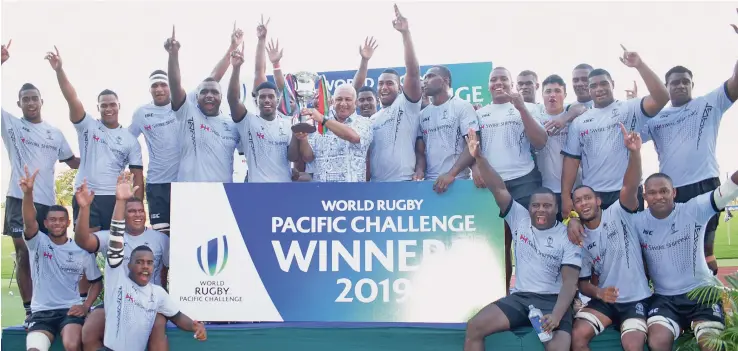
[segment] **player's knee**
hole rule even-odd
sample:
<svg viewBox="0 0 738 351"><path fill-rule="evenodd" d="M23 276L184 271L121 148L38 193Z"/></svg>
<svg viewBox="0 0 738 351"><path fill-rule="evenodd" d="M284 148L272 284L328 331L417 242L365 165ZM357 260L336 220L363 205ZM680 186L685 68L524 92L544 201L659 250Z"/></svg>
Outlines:
<svg viewBox="0 0 738 351"><path fill-rule="evenodd" d="M42 332L38 331L33 331L27 334L26 343L26 349L29 350L48 351L51 346L51 341L47 335Z"/></svg>
<svg viewBox="0 0 738 351"><path fill-rule="evenodd" d="M81 340L81 335L69 336L71 335L64 335L66 336L62 338L63 345L65 350L68 351L78 351L82 345Z"/></svg>
<svg viewBox="0 0 738 351"><path fill-rule="evenodd" d="M653 316L647 319L648 330L647 337L649 348L654 351L665 350L671 350L673 343L678 337L681 331L678 323L675 321L669 318L661 316Z"/></svg>
<svg viewBox="0 0 738 351"><path fill-rule="evenodd" d="M604 331L605 327L599 319L593 314L583 310L581 310L576 313L575 318L575 326L578 324L584 327L588 326L592 332L591 338L598 335Z"/></svg>
<svg viewBox="0 0 738 351"><path fill-rule="evenodd" d="M704 337L710 334L719 334L725 329L725 325L721 322L709 321L698 321L692 323L692 329L697 340L699 340Z"/></svg>
<svg viewBox="0 0 738 351"><path fill-rule="evenodd" d="M162 233L168 236L169 236L170 232L170 224L168 223L159 223L155 224L152 224L152 229L153 229Z"/></svg>
<svg viewBox="0 0 738 351"><path fill-rule="evenodd" d="M623 349L627 351L634 350L642 350L645 342L648 331L647 324L645 320L638 318L631 318L624 321L621 326L621 342Z"/></svg>

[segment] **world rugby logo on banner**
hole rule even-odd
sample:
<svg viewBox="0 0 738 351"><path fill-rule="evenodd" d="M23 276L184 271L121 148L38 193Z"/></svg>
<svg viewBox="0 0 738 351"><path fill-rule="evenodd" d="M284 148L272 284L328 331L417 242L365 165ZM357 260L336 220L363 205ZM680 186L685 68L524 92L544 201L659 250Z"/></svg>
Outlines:
<svg viewBox="0 0 738 351"><path fill-rule="evenodd" d="M179 300L191 302L241 302L242 297L234 294L229 284L223 279L215 279L227 266L229 252L227 236L223 235L211 239L197 247L195 254L198 265L201 271L208 278L198 280L193 293L187 296L182 296Z"/></svg>
<svg viewBox="0 0 738 351"><path fill-rule="evenodd" d="M197 250L197 260L201 271L210 276L215 276L222 272L226 266L228 259L228 243L227 238L224 234L222 237L209 240L206 244L198 247Z"/></svg>

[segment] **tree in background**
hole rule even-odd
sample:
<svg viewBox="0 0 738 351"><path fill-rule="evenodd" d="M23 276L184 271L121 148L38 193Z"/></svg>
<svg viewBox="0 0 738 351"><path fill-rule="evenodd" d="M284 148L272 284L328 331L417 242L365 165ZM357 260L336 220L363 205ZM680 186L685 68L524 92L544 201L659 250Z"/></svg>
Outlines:
<svg viewBox="0 0 738 351"><path fill-rule="evenodd" d="M75 192L74 185L74 180L77 173L77 169L70 169L61 173L56 177L55 182L56 200L57 204L64 206L71 206L73 197Z"/></svg>

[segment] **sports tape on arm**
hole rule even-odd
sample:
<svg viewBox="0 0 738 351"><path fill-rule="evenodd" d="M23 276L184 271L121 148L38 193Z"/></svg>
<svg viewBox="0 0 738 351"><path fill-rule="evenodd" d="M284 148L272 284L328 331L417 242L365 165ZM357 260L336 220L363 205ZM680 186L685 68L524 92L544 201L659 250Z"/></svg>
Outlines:
<svg viewBox="0 0 738 351"><path fill-rule="evenodd" d="M124 247L124 243L125 221L112 219L111 224L107 254L107 258L109 265L113 268L117 267L123 262L124 254L123 255Z"/></svg>

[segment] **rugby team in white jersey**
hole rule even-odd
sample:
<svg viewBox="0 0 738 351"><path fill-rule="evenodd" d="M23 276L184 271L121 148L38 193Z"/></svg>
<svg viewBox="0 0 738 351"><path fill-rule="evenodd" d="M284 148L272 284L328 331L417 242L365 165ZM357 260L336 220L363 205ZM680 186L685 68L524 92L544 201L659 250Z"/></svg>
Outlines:
<svg viewBox="0 0 738 351"><path fill-rule="evenodd" d="M505 67L495 67L488 76L492 103L479 107L450 94L453 79L448 68L436 65L422 75L407 22L395 5L394 28L402 35L406 75L385 69L374 88L363 85L377 41L369 37L360 49L361 61L353 84L336 87L326 115L311 107L298 110L280 67L282 52L277 41L266 44L268 20L257 25L256 74L252 96L259 111L248 111L241 97L240 70L244 61L243 32L234 26L229 47L210 75L189 93L182 85L179 64L180 45L174 27L164 46L169 56L167 70L155 70L150 77L151 102L138 108L128 129L118 123L119 101L116 93L106 89L98 95L99 120L84 108L64 70L58 48L46 55L69 107L69 117L77 132L79 157L75 156L61 131L41 118L42 98L34 84L23 84L18 95L21 119L2 109L2 135L12 166L11 184L6 199L4 234L13 238L18 266L17 279L26 310L27 349L46 351L58 335L67 350L169 350L165 329L167 320L205 340L204 325L182 314L166 292L169 257L170 184L174 182L232 182L235 151L245 155L249 167L245 182L361 182L427 181L439 195L448 190L456 179L469 179L492 192L505 222L507 281L509 290L513 246L517 279L509 295L483 308L468 322L464 351L482 351L486 335L528 325L528 305L543 310L542 326L554 335L545 350L588 350L590 340L611 325L619 329L624 350L669 350L684 330L693 330L698 339L725 328L722 304L707 305L686 297L689 291L708 284L718 269L712 250L718 215L738 194L738 171L721 183L715 151L720 119L738 97L738 63L729 78L706 96L692 98L693 73L682 65L671 68L662 79L635 53L623 48L622 63L638 71L650 95L641 98L632 90L624 102L613 98L614 81L608 72L582 63L572 70L572 85L577 102L566 105L567 83L557 74L540 81L534 72L526 69L514 78ZM78 170L73 205L74 240L68 237L69 213L55 202L54 165L59 160ZM640 148L653 140L661 170L642 181ZM325 133L293 133L291 125L298 114L323 127ZM106 259L104 304L92 307L102 289L102 275L95 261L98 252ZM221 112L221 80L230 66L232 70L226 93L231 114ZM145 185L139 139L141 133L150 153ZM273 65L275 84L266 80L266 57ZM2 64L9 59L10 43L2 46ZM587 304L573 308L578 292ZM146 228L145 194L151 228ZM535 102L540 89L543 103Z"/></svg>

